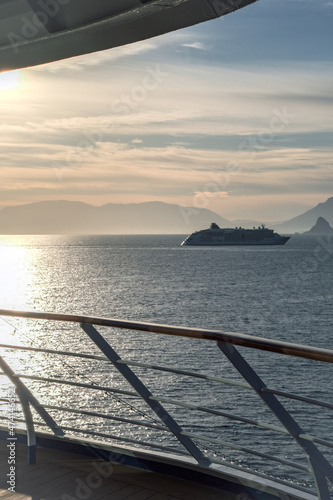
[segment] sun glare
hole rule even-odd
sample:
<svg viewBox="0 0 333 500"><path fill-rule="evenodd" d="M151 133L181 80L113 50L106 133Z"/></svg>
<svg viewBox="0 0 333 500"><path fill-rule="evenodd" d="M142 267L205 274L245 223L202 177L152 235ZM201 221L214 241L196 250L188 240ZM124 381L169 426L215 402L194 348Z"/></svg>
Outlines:
<svg viewBox="0 0 333 500"><path fill-rule="evenodd" d="M2 241L0 239L0 274L1 278L0 285L0 303L2 308L13 308L15 309L24 308L26 303L30 299L29 292L31 289L31 282L33 278L33 274L30 268L31 260L32 258L28 248L1 245Z"/></svg>
<svg viewBox="0 0 333 500"><path fill-rule="evenodd" d="M19 84L20 77L20 73L19 70L14 70L12 71L0 73L0 91L3 91L15 89Z"/></svg>

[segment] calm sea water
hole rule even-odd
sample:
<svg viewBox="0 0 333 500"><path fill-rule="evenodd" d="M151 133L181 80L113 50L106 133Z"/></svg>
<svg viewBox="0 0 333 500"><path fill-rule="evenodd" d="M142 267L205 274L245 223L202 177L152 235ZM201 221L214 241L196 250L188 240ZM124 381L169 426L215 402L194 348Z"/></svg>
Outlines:
<svg viewBox="0 0 333 500"><path fill-rule="evenodd" d="M0 236L0 303L2 308L45 310L55 312L70 312L227 330L333 348L332 324L333 284L333 237L305 237L295 236L283 247L217 247L180 247L183 236Z"/></svg>
<svg viewBox="0 0 333 500"><path fill-rule="evenodd" d="M82 314L231 331L333 349L332 318L333 306L333 238L295 236L283 247L181 247L182 236L0 236L0 307L6 309L31 310ZM213 343L203 347L201 342L132 332L118 332L102 331L121 355L128 359L137 359L139 353L142 361L214 373L216 376L238 378L236 373ZM272 386L333 402L331 365L299 360L243 350L260 375ZM7 320L17 328L16 337L20 342L76 350L78 345L88 352L93 349L82 334L60 324L50 327L42 323ZM241 414L264 421L276 423L256 401L240 392L236 399L223 387L213 390L206 403L224 411L235 411L236 407ZM252 441L251 431L229 423L216 427L201 417L191 422L197 431L206 428L210 437L231 441L230 432L236 444ZM307 433L315 432L332 441L332 420L324 410L313 407L306 422L302 407L287 400L289 406L306 426ZM118 384L117 375L111 375L99 365L89 368L95 382ZM163 379L168 397L178 398L184 387L170 375ZM198 389L197 385L186 382L186 398L196 402ZM162 379L145 374L152 390L162 392ZM38 370L41 374L50 371L49 360L41 357ZM291 456L283 437L278 451L281 457ZM12 335L11 327L6 322L0 328L1 336ZM59 370L73 377L69 367L59 364ZM261 451L270 452L270 439L264 445L260 442ZM229 452L229 456L243 460L242 452ZM186 429L186 415L180 411L179 417ZM47 391L39 389L41 398L48 398ZM30 370L26 359L21 359L25 369ZM68 391L68 398L75 400L75 393ZM295 450L293 458L298 458L299 452ZM53 394L53 403L59 394ZM258 445L257 436L252 443Z"/></svg>

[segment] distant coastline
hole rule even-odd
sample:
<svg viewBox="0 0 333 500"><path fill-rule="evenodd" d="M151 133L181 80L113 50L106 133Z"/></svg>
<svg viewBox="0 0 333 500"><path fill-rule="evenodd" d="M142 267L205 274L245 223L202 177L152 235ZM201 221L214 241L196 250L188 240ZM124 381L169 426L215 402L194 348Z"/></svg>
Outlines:
<svg viewBox="0 0 333 500"><path fill-rule="evenodd" d="M242 220L230 221L210 210L203 208L183 207L179 205L160 202L151 202L127 204L115 204L111 203L101 206L95 206L80 202L72 201L45 201L4 208L0 210L0 234L145 234L180 234L185 235L209 227L212 222L216 222L220 227L232 227L241 226L245 228L251 228L264 222L281 234L303 233L309 231L315 224L319 216L323 218L333 227L333 196L304 213L283 223L273 224L269 221L256 221Z"/></svg>

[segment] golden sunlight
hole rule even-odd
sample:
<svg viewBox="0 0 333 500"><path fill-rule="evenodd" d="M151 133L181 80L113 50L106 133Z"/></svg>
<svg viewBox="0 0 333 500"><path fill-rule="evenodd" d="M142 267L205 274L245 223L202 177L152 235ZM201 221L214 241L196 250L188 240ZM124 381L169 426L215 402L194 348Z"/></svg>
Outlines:
<svg viewBox="0 0 333 500"><path fill-rule="evenodd" d="M15 309L24 308L30 297L29 295L30 283L32 278L30 269L31 261L29 250L23 247L2 246L0 240L0 274L1 278L0 287L0 303L2 308Z"/></svg>
<svg viewBox="0 0 333 500"><path fill-rule="evenodd" d="M19 85L20 81L20 71L18 70L14 70L12 71L0 73L0 91L3 91L15 89Z"/></svg>

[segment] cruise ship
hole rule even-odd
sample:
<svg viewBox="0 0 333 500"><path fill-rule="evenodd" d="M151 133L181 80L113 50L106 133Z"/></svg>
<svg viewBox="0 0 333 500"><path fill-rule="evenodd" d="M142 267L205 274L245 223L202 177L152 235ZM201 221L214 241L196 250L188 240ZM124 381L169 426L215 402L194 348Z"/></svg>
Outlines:
<svg viewBox="0 0 333 500"><path fill-rule="evenodd" d="M245 229L241 227L229 228L220 228L216 223L212 223L209 229L200 230L193 233L184 240L181 245L206 246L243 245L283 245L291 238L286 236L281 236L272 230L265 227L264 224L256 228L250 229Z"/></svg>

